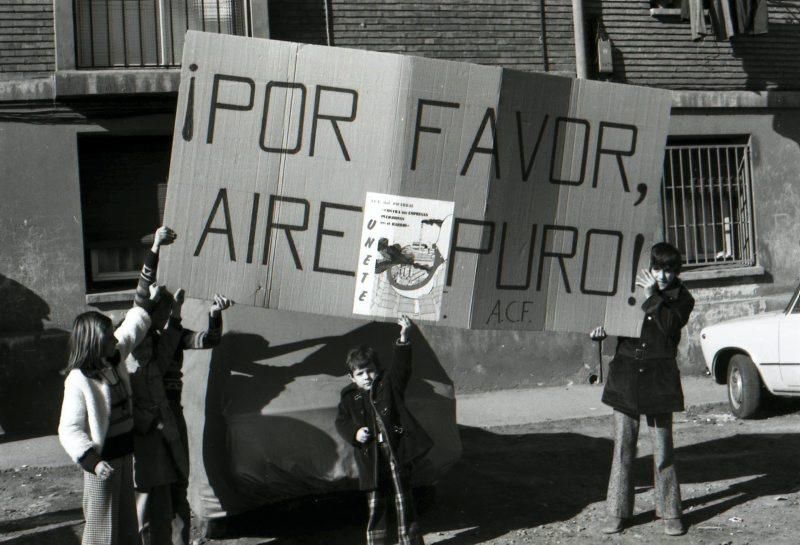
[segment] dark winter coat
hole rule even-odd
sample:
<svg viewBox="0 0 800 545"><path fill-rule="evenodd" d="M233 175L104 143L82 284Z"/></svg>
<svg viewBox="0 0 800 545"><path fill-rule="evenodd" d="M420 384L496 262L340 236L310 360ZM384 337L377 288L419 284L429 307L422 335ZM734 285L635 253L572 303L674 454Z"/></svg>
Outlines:
<svg viewBox="0 0 800 545"><path fill-rule="evenodd" d="M370 390L359 389L354 383L342 389L336 422L336 428L341 437L355 448L355 458L359 475L359 489L364 490L371 490L377 487L378 466L377 439L379 428L374 420L375 413L381 418L388 433L389 444L402 470L407 472L412 465L426 454L432 446L432 440L406 408L404 395L411 373L411 345L396 343L394 349L394 362L390 369L380 372ZM356 432L363 427L367 427L372 433L372 439L363 444L356 440ZM371 410L374 403L375 411Z"/></svg>
<svg viewBox="0 0 800 545"><path fill-rule="evenodd" d="M603 403L630 415L667 413L684 410L684 401L676 359L677 347L681 337L681 330L686 324L694 305L694 299L682 283L677 279L665 290L656 292L641 305L645 313L640 338L619 338L615 356L611 363L602 398Z"/></svg>

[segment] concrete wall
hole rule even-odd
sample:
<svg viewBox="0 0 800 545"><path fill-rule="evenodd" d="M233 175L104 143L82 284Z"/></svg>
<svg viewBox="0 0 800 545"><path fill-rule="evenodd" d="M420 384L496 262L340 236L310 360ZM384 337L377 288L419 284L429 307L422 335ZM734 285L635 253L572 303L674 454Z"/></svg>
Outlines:
<svg viewBox="0 0 800 545"><path fill-rule="evenodd" d="M77 161L69 146L74 141L75 127L43 126L23 124L5 124L0 127L0 145L5 157L0 182L4 196L0 202L0 300L4 304L0 320L0 424L8 434L28 432L46 427L54 429L60 396L61 381L57 371L65 365L66 337L63 331L78 309L84 309L80 198L77 180Z"/></svg>
<svg viewBox="0 0 800 545"><path fill-rule="evenodd" d="M0 120L0 148L5 159L0 166L0 302L5 303L0 319L0 425L9 433L53 432L61 395L58 371L66 361L66 334L75 315L87 309L77 157L77 135L82 132L111 132L115 134L171 134L174 117L160 104L150 104L146 95L113 99L31 103L29 113L17 103ZM527 70L575 71L570 0L525 1L521 0L425 0L389 2L331 0L327 20L323 1L277 0L268 3L273 38L325 44L329 34L336 45L509 66ZM697 343L703 325L783 306L798 279L795 265L800 258L800 224L797 220L800 197L796 166L800 160L800 108L674 108L670 131L672 135L752 135L753 177L758 264L766 269L764 275L689 282L698 303L681 346L680 366L685 374L700 374L704 369ZM800 34L793 28L792 3L772 1L770 34L730 42L691 42L688 24L650 18L647 0L587 1L587 19L602 19L615 43L616 78L639 84L698 89L797 89ZM596 347L582 334L471 331L423 325L422 331L459 392L558 385L585 381L597 362ZM52 58L52 9L38 0L9 0L0 6L0 79L40 76L39 55ZM61 73L56 78L60 95L156 91L175 93L176 73L157 70L145 76L125 72ZM130 306L128 301L106 302L101 308L111 312ZM703 67L704 78L683 70L688 65ZM286 315L286 320L308 320L307 316ZM606 360L615 343L605 343ZM53 73L49 61L43 73Z"/></svg>
<svg viewBox="0 0 800 545"><path fill-rule="evenodd" d="M3 163L1 182L4 197L0 203L0 296L5 303L0 328L0 423L7 431L43 429L53 431L60 401L60 377L56 374L66 361L66 334L75 315L87 309L83 252L76 140L79 132L107 132L118 134L168 134L172 129L172 115L150 115L81 123L6 123L0 126L0 145L14 160ZM800 203L800 185L796 181L796 166L800 159L800 109L719 109L698 110L674 109L670 129L671 135L751 135L758 264L766 268L763 276L692 281L688 285L699 301L681 346L680 366L685 374L700 374L704 368L697 343L699 331L706 324L784 306L798 278L796 263L800 262L800 222L796 221ZM558 385L585 381L597 362L596 347L582 334L473 331L422 325L423 333L459 392ZM129 301L104 304L103 310L127 309ZM309 316L286 314L284 320L309 320ZM614 342L607 342L606 360L613 350Z"/></svg>
<svg viewBox="0 0 800 545"><path fill-rule="evenodd" d="M63 384L59 371L66 365L67 335L76 314L92 308L86 304L86 292L77 147L78 133L113 132L117 134L171 134L173 117L161 115L83 122L78 112L62 108L44 121L32 109L26 123L5 122L0 125L0 145L4 159L0 168L0 299L3 309L0 313L0 426L9 434L53 433L55 429Z"/></svg>
<svg viewBox="0 0 800 545"><path fill-rule="evenodd" d="M670 135L750 135L752 147L752 187L755 217L757 263L766 270L761 276L694 281L687 283L698 303L688 327L690 343L683 345L684 357L682 367L687 370L697 370L702 358L698 344L701 327L728 319L783 308L786 304L799 279L800 247L800 189L797 166L800 162L800 109L731 109L722 108L699 110L672 109Z"/></svg>
<svg viewBox="0 0 800 545"><path fill-rule="evenodd" d="M0 320L0 424L9 434L52 433L55 429L61 397L61 378L58 372L66 363L67 333L76 314L95 307L87 306L77 144L80 133L143 134L171 134L173 123L172 115L147 115L85 121L77 107L87 110L89 106L79 103L70 108L60 104L53 107L59 112L45 119L30 117L27 122L0 123L0 147L13 161L4 161L0 175L3 198L0 202L0 297L5 305ZM585 335L479 331L423 326L422 330L459 392L583 382L596 362L596 348ZM130 307L130 300L102 303L101 310L113 312ZM283 319L309 321L308 315L286 314ZM330 318L313 317L321 322Z"/></svg>

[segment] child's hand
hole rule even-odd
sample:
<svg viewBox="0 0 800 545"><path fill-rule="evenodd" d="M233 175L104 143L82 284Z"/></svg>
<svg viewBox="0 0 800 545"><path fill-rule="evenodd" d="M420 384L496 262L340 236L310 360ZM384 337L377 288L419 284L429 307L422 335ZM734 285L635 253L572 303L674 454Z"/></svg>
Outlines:
<svg viewBox="0 0 800 545"><path fill-rule="evenodd" d="M102 480L106 480L112 476L114 469L105 461L101 461L96 464L94 471L95 475Z"/></svg>
<svg viewBox="0 0 800 545"><path fill-rule="evenodd" d="M174 294L174 301L172 307L172 316L180 317L181 312L185 299L185 291L183 288L179 288Z"/></svg>
<svg viewBox="0 0 800 545"><path fill-rule="evenodd" d="M652 295L656 292L657 286L657 282L651 271L646 269L642 269L636 279L636 285L642 288L648 297Z"/></svg>
<svg viewBox="0 0 800 545"><path fill-rule="evenodd" d="M164 290L164 286L154 283L149 286L150 301L156 301L160 299L162 295Z"/></svg>
<svg viewBox="0 0 800 545"><path fill-rule="evenodd" d="M158 248L163 245L168 245L173 243L177 237L177 234L170 228L166 226L160 226L156 231L154 235L154 240L152 250L154 253L158 253Z"/></svg>
<svg viewBox="0 0 800 545"><path fill-rule="evenodd" d="M361 427L356 433L356 440L362 444L367 442L371 439L372 435L371 431L366 427Z"/></svg>
<svg viewBox="0 0 800 545"><path fill-rule="evenodd" d="M230 307L234 303L226 297L219 294L214 294L214 300L210 308L211 314L218 315L224 310Z"/></svg>
<svg viewBox="0 0 800 545"><path fill-rule="evenodd" d="M403 343L407 342L407 332L411 325L411 321L407 315L402 315L398 320L397 324L401 327L400 336L400 342Z"/></svg>
<svg viewBox="0 0 800 545"><path fill-rule="evenodd" d="M594 341L600 341L604 340L607 336L603 326L599 326L590 332L590 338Z"/></svg>

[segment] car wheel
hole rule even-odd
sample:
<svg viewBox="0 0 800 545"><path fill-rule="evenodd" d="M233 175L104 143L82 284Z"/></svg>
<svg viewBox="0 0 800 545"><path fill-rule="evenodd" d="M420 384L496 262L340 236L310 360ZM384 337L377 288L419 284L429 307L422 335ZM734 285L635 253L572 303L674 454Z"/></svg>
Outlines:
<svg viewBox="0 0 800 545"><path fill-rule="evenodd" d="M730 410L735 417L742 419L752 418L756 413L761 401L761 382L757 369L749 356L738 354L732 357L729 363L727 377L727 387Z"/></svg>

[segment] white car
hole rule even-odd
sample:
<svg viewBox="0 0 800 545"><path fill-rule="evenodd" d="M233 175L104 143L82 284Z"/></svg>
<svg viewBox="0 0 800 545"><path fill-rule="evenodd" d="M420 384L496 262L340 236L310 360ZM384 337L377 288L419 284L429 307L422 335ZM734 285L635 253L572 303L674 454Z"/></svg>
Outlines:
<svg viewBox="0 0 800 545"><path fill-rule="evenodd" d="M800 396L800 286L798 286L784 311L777 311L726 321L704 328L701 332L701 345L706 365L718 384L727 384L728 396L731 411L737 418L750 418L756 413L761 402L763 388L776 396Z"/></svg>

